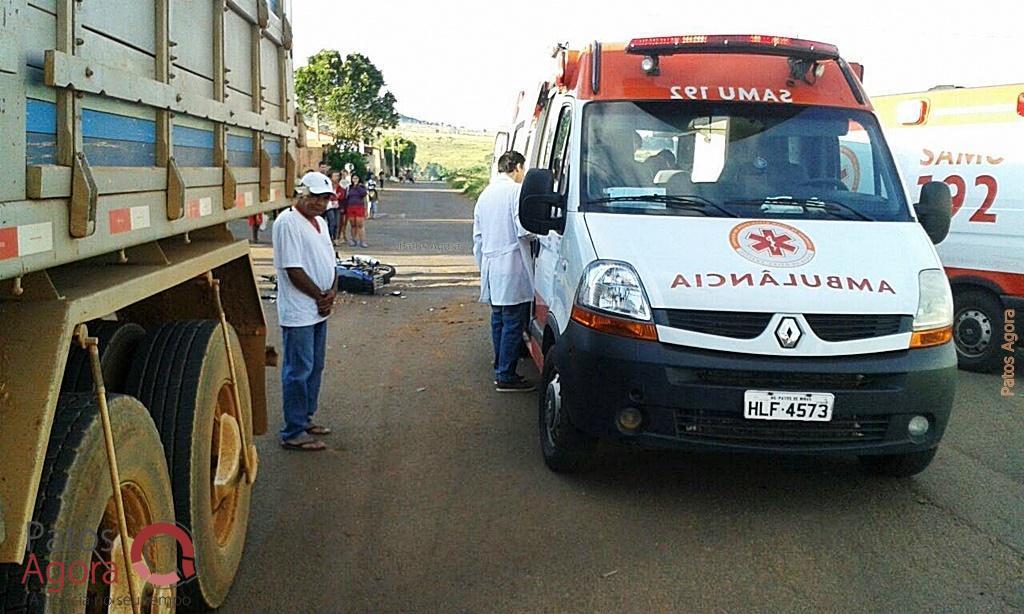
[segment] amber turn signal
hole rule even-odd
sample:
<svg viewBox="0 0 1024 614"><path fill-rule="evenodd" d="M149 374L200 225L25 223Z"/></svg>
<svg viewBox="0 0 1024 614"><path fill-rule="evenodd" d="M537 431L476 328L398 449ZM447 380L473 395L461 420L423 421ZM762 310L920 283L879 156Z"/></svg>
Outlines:
<svg viewBox="0 0 1024 614"><path fill-rule="evenodd" d="M602 314L577 306L573 307L571 319L588 328L601 332L614 335L644 340L657 341L657 333L654 324L630 320Z"/></svg>
<svg viewBox="0 0 1024 614"><path fill-rule="evenodd" d="M913 332L911 341L910 348L921 348L941 345L950 342L953 337L953 332L952 325L944 328Z"/></svg>

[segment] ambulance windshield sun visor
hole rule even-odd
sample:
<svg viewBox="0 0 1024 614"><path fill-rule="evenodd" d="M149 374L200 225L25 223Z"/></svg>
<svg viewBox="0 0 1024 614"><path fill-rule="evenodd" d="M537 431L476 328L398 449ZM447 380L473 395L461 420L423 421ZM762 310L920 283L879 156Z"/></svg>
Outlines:
<svg viewBox="0 0 1024 614"><path fill-rule="evenodd" d="M591 102L584 109L581 181L584 211L655 215L701 215L719 217L877 221L912 221L911 215L894 164L875 118L870 113L854 109L798 106L787 104L789 91L721 87L693 86L681 91L682 100L642 102Z"/></svg>

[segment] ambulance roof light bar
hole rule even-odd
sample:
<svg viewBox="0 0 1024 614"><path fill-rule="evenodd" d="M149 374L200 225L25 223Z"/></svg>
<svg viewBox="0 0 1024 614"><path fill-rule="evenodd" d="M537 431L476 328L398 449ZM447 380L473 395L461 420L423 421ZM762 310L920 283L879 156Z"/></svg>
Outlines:
<svg viewBox="0 0 1024 614"><path fill-rule="evenodd" d="M660 37L637 38L630 41L626 49L627 53L651 56L690 53L748 53L783 56L811 61L838 60L840 56L836 45L788 37L749 35L688 35Z"/></svg>

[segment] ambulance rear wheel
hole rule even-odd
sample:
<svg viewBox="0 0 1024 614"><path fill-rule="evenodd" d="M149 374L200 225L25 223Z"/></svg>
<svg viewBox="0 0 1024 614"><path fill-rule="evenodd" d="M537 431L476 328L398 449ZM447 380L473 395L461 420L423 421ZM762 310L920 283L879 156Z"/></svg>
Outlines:
<svg viewBox="0 0 1024 614"><path fill-rule="evenodd" d="M957 350L959 367L966 370L980 372L994 372L1002 366L1001 348L1003 308L1000 300L988 291L972 289L954 293L954 317L953 326L954 338Z"/></svg>
<svg viewBox="0 0 1024 614"><path fill-rule="evenodd" d="M242 350L234 329L228 328L237 376L237 404L230 388L230 372L222 329L217 321L179 321L167 323L149 334L139 347L128 385L146 405L157 424L170 470L177 521L191 531L195 546L196 579L179 588L182 595L191 599L193 609L211 609L219 607L227 597L243 554L250 509L252 489L244 474L242 456L248 452L255 463L255 450L243 450L242 441L253 442L250 393Z"/></svg>
<svg viewBox="0 0 1024 614"><path fill-rule="evenodd" d="M554 348L552 347L545 356L541 392L539 400L539 430L542 456L547 467L557 473L569 473L583 471L588 467L596 448L596 440L577 429L571 422L563 402L561 378L554 364Z"/></svg>
<svg viewBox="0 0 1024 614"><path fill-rule="evenodd" d="M113 493L109 478L109 466L97 400L91 393L61 395L57 405L29 534L29 549L24 564L0 566L0 611L22 613L123 611L130 601ZM109 394L108 403L129 539L128 551L141 530L156 523L174 523L172 492L158 434L148 412L135 398ZM176 571L178 543L168 535L160 535L147 539L141 549L150 572L164 575ZM143 612L175 612L175 587L144 584L136 573L132 575Z"/></svg>

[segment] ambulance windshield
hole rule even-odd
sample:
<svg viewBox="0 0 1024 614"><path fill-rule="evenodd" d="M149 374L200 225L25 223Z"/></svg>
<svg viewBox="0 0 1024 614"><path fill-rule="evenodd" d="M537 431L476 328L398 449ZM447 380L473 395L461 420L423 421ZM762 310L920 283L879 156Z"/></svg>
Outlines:
<svg viewBox="0 0 1024 614"><path fill-rule="evenodd" d="M872 114L854 109L739 103L656 102L593 102L584 111L582 166L583 209L589 211L648 214L890 221L912 220L893 160Z"/></svg>

